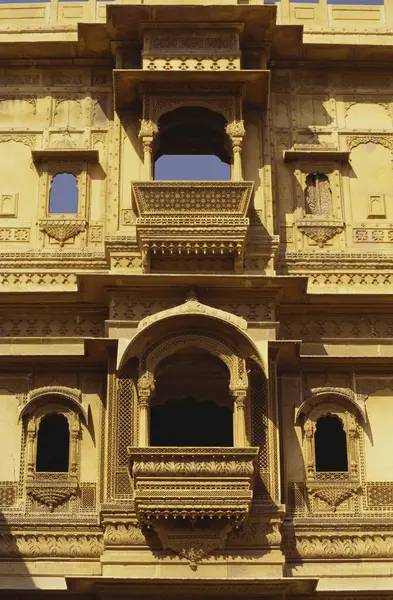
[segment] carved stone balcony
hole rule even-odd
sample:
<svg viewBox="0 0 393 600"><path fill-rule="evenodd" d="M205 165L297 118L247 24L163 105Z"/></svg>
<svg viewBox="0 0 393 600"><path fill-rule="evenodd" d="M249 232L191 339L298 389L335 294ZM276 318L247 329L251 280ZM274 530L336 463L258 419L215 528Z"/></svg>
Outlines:
<svg viewBox="0 0 393 600"><path fill-rule="evenodd" d="M145 271L150 270L151 255L232 255L235 259L235 270L242 270L244 248L249 227L249 220L247 216L253 189L253 182L214 182L155 181L131 184L137 218L137 234Z"/></svg>
<svg viewBox="0 0 393 600"><path fill-rule="evenodd" d="M223 519L238 523L246 518L250 510L253 492L254 472L259 448L189 447L154 447L144 448L128 447L131 473L135 488L135 504L138 517L142 523L147 524L164 519L179 517L193 521L200 518Z"/></svg>

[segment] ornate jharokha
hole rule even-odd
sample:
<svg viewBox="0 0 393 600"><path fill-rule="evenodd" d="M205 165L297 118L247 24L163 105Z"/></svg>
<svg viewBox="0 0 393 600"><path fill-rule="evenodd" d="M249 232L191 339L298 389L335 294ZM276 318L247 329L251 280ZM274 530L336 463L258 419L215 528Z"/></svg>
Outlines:
<svg viewBox="0 0 393 600"><path fill-rule="evenodd" d="M393 453L392 449L393 229L393 0L189 0L61 1L5 0L0 3L0 469L0 600L164 600L393 600Z"/></svg>
<svg viewBox="0 0 393 600"><path fill-rule="evenodd" d="M137 382L137 433L138 446L129 447L130 474L134 484L136 514L142 527L152 527L158 534L164 546L184 556L184 548L175 545L176 533L180 523L187 529L188 543L188 557L192 565L222 544L232 527L239 527L248 517L251 507L256 476L258 448L250 446L251 430L250 384L245 357L237 355L222 341L207 331L203 334L203 325L206 319L212 319L231 327L236 326L245 336L246 323L241 319L232 317L223 311L204 305L191 293L185 303L177 308L164 311L142 321L139 326L140 372ZM232 404L233 424L233 447L221 447L217 446L197 447L190 444L186 447L152 446L150 418L152 414L151 404L164 388L162 366L168 358L197 351L207 352L206 357L216 357L223 362L229 374L227 393L228 402ZM149 330L162 328L163 324L172 321L171 331L155 344L144 347L142 340ZM188 332L176 333L176 321L187 316L190 325L199 323L199 333ZM178 386L184 376L187 382L186 372L177 371ZM122 362L130 355L128 350ZM203 538L207 545L201 546ZM205 530L202 537L201 528Z"/></svg>

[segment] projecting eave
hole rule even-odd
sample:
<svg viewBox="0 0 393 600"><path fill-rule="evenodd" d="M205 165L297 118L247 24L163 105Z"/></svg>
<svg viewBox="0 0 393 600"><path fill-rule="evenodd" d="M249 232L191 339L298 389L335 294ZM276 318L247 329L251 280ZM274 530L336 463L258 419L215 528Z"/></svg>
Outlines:
<svg viewBox="0 0 393 600"><path fill-rule="evenodd" d="M266 33L275 26L277 9L273 5L202 5L197 3L180 5L111 5L107 4L107 27L112 41L132 41L140 38L142 30L148 24L152 26L169 24L184 26L198 24L214 27L218 23L235 24L242 24L241 40L249 42L260 42L266 37Z"/></svg>
<svg viewBox="0 0 393 600"><path fill-rule="evenodd" d="M127 107L139 97L143 86L151 84L164 84L169 93L171 85L188 83L193 85L196 95L198 91L198 84L213 84L217 86L217 91L220 92L219 85L224 84L239 85L243 87L245 105L257 108L265 108L268 103L270 79L270 71L262 70L218 71L189 72L177 71L146 71L139 69L114 69L113 74L114 82L115 110Z"/></svg>
<svg viewBox="0 0 393 600"><path fill-rule="evenodd" d="M290 299L298 302L306 294L307 277L301 276L276 276L223 274L218 277L214 274L157 274L93 273L80 273L78 277L78 286L81 291L80 299L86 302L96 302L98 298L103 298L106 292L121 291L125 292L149 289L153 294L163 289L178 289L183 291L185 296L188 290L195 290L198 294L198 288L206 288L220 290L224 290L229 288L239 294L243 293L248 296L251 291L263 297L279 297L281 301Z"/></svg>
<svg viewBox="0 0 393 600"><path fill-rule="evenodd" d="M183 579L162 578L156 579L121 578L101 577L67 577L66 580L69 591L74 592L111 594L111 596L124 595L131 599L145 597L161 599L165 594L169 594L173 598L183 599L186 595L196 599L202 595L205 599L211 596L232 597L243 595L257 599L268 596L285 594L289 596L314 594L319 580L315 578L285 577L280 578L240 579Z"/></svg>

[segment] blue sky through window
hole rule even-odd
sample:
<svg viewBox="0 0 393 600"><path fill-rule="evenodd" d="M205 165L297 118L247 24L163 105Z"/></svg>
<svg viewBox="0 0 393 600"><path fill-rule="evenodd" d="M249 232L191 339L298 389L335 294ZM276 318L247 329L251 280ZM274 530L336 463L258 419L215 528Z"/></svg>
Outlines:
<svg viewBox="0 0 393 600"><path fill-rule="evenodd" d="M67 173L61 173L56 175L55 175L52 181L50 192L49 205L49 214L73 214L78 213L78 196L77 179L73 174Z"/></svg>
<svg viewBox="0 0 393 600"><path fill-rule="evenodd" d="M195 181L230 180L230 166L222 161L215 155L163 155L155 162L155 180L172 180Z"/></svg>

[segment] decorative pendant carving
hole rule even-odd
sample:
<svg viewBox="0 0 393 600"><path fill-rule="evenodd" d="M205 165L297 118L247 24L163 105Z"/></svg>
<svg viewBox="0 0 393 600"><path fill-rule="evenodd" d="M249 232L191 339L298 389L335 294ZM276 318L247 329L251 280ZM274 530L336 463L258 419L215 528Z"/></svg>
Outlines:
<svg viewBox="0 0 393 600"><path fill-rule="evenodd" d="M27 484L27 494L36 501L45 506L52 512L53 512L55 508L63 504L72 497L76 496L78 489L77 482L65 483L61 482L45 483L36 481Z"/></svg>
<svg viewBox="0 0 393 600"><path fill-rule="evenodd" d="M341 232L344 228L344 224L342 221L333 219L321 219L309 216L311 217L302 219L298 221L298 230L311 239L321 248L325 246L327 242Z"/></svg>
<svg viewBox="0 0 393 600"><path fill-rule="evenodd" d="M80 233L86 231L86 220L82 219L46 219L40 221L40 230L59 242L61 247L63 247L66 241L75 237Z"/></svg>
<svg viewBox="0 0 393 600"><path fill-rule="evenodd" d="M333 512L345 501L358 494L361 488L358 483L346 484L333 484L331 483L323 485L309 483L307 486L307 490L310 496L318 498L330 506Z"/></svg>
<svg viewBox="0 0 393 600"><path fill-rule="evenodd" d="M180 531L161 521L157 521L153 526L160 539L163 548L171 550L176 553L179 557L184 558L188 561L191 569L196 571L201 560L205 558L216 550L224 546L228 533L232 530L234 523L228 522L215 528L197 529L190 528Z"/></svg>

